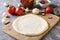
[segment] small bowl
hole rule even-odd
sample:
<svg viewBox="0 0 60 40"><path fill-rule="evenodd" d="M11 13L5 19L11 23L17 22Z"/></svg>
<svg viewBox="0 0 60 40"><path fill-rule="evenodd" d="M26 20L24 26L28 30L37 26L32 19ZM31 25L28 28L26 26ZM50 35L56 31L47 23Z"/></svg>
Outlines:
<svg viewBox="0 0 60 40"><path fill-rule="evenodd" d="M58 16L60 16L60 8L55 8L53 13Z"/></svg>
<svg viewBox="0 0 60 40"><path fill-rule="evenodd" d="M46 1L49 3L45 3L43 4L39 2L39 5L44 8L45 8L51 4L51 1L49 0Z"/></svg>

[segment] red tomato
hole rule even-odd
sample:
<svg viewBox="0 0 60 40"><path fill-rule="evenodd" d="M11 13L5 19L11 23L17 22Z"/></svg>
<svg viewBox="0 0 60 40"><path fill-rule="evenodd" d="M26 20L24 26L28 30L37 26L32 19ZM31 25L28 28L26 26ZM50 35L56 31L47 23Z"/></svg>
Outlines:
<svg viewBox="0 0 60 40"><path fill-rule="evenodd" d="M16 14L18 15L22 15L23 10L22 9L21 7L17 7L16 10Z"/></svg>
<svg viewBox="0 0 60 40"><path fill-rule="evenodd" d="M15 12L16 8L13 6L9 6L8 9L9 14L13 15Z"/></svg>
<svg viewBox="0 0 60 40"><path fill-rule="evenodd" d="M47 7L45 11L46 13L50 13L53 12L53 7L49 7L51 6Z"/></svg>

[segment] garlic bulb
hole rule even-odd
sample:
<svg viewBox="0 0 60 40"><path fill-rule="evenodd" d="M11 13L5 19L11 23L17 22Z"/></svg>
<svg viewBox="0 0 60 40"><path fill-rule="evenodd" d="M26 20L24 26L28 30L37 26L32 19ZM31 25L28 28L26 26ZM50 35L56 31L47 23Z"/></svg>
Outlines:
<svg viewBox="0 0 60 40"><path fill-rule="evenodd" d="M8 15L5 11L2 16L5 17L9 16Z"/></svg>
<svg viewBox="0 0 60 40"><path fill-rule="evenodd" d="M39 14L40 12L40 10L36 8L35 7L32 11L33 14Z"/></svg>

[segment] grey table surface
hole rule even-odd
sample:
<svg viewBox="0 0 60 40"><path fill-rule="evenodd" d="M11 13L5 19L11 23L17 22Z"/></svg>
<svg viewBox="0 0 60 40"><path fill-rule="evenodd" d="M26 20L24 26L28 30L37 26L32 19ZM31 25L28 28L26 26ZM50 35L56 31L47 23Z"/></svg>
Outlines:
<svg viewBox="0 0 60 40"><path fill-rule="evenodd" d="M17 4L20 3L20 0L0 0L0 40L15 40L15 39L6 34L2 31L2 27L5 25L1 22L2 17L3 18L2 14L4 13L2 12L7 12L7 8L5 7L4 7L3 3L6 2L10 4L13 4L16 8L17 6ZM60 40L60 22L48 33L42 40ZM54 4L60 7L60 0L51 0L53 4ZM10 16L10 18L9 18L11 22L17 17L15 16Z"/></svg>

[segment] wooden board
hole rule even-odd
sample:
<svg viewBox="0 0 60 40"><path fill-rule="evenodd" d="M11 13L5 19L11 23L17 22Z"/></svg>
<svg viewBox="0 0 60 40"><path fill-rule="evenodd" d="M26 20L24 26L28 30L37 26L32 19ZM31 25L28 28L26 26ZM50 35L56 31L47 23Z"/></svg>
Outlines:
<svg viewBox="0 0 60 40"><path fill-rule="evenodd" d="M39 40L47 33L54 27L54 25L58 23L59 19L59 17L52 14L46 14L46 16L42 16L48 23L50 27L46 32L41 35L33 37L25 36L16 32L13 28L12 25L12 23L8 23L10 24L4 26L2 30L4 30L2 31L13 37L19 40ZM50 16L54 17L51 19L47 18Z"/></svg>

